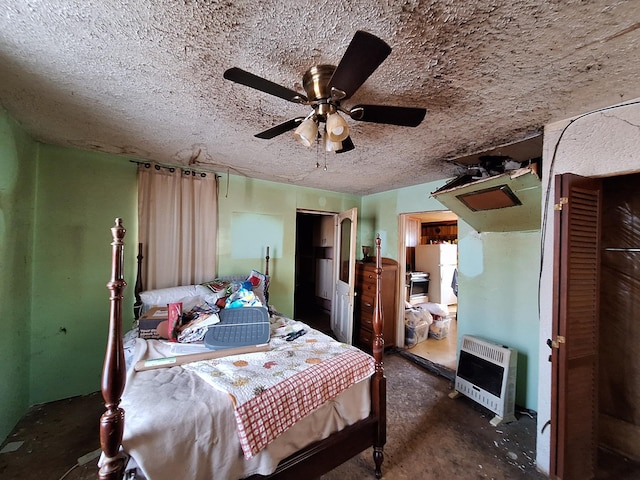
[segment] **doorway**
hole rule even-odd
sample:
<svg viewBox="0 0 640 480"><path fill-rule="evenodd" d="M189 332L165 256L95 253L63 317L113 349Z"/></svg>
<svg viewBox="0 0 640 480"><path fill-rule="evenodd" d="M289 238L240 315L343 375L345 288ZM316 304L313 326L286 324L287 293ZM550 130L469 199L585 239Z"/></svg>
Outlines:
<svg viewBox="0 0 640 480"><path fill-rule="evenodd" d="M331 325L334 259L334 221L336 214L327 212L298 211L296 215L295 287L294 294L294 318L301 321L326 334L333 336Z"/></svg>
<svg viewBox="0 0 640 480"><path fill-rule="evenodd" d="M567 480L587 478L637 478L640 471L640 410L638 406L639 395L640 362L635 354L640 327L637 320L640 309L637 292L640 284L640 232L637 227L640 216L640 200L636 194L640 173L599 179L564 174L556 177L556 196L565 200L555 217L556 231L554 268L558 271L555 286L554 338L547 342L552 349L552 364L551 471L553 476Z"/></svg>
<svg viewBox="0 0 640 480"><path fill-rule="evenodd" d="M400 257L401 277L405 279L401 302L405 307L404 313L405 323L403 334L399 339L399 344L420 363L439 374L452 378L455 374L457 358L457 280L457 243L457 215L449 211L439 212L419 212L400 215L399 240L401 247ZM417 318L422 318L415 331L412 339L411 322L415 322ZM422 287L425 278L429 279L427 291ZM425 328L424 319L433 323ZM428 311L431 318L422 314L424 310Z"/></svg>
<svg viewBox="0 0 640 480"><path fill-rule="evenodd" d="M637 194L637 187L640 181L640 174L603 178L603 207L601 227L601 259L599 333L599 446L603 448L620 452L633 459L640 461L640 359L638 355L638 341L640 334L640 232L637 225L640 217L640 198Z"/></svg>
<svg viewBox="0 0 640 480"><path fill-rule="evenodd" d="M598 461L596 478L640 478L640 364L640 360L637 354L640 335L640 234L638 223L640 217L640 198L637 194L637 187L640 181L640 173L602 178L603 192L601 230L600 300L598 350L599 363L598 404ZM627 469L621 470L621 464Z"/></svg>

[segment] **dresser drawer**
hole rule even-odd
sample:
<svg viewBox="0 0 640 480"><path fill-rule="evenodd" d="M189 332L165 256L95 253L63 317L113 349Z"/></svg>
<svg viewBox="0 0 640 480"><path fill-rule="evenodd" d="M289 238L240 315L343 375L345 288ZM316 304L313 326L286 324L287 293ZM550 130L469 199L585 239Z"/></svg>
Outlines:
<svg viewBox="0 0 640 480"><path fill-rule="evenodd" d="M375 296L367 291L361 291L360 294L359 304L360 306L360 312L363 314L373 314L375 303Z"/></svg>
<svg viewBox="0 0 640 480"><path fill-rule="evenodd" d="M373 346L373 340L374 336L372 331L365 328L361 328L359 334L359 343L361 347L371 351Z"/></svg>
<svg viewBox="0 0 640 480"><path fill-rule="evenodd" d="M366 312L361 312L360 318L360 322L361 328L365 328L371 330L373 330L373 312L368 313Z"/></svg>
<svg viewBox="0 0 640 480"><path fill-rule="evenodd" d="M371 351L373 343L373 323L376 294L377 277L375 263L357 263L356 268L356 289L357 295L356 300L354 341L358 342L361 348ZM380 307L383 318L382 333L386 348L395 345L395 334L397 310L397 263L389 259L382 259L382 273L380 279L381 286Z"/></svg>
<svg viewBox="0 0 640 480"><path fill-rule="evenodd" d="M361 290L363 295L367 295L373 297L375 296L376 286L375 282L364 282L361 286Z"/></svg>
<svg viewBox="0 0 640 480"><path fill-rule="evenodd" d="M376 280L376 276L375 271L371 270L363 270L357 272L357 281L360 283L371 283L375 285Z"/></svg>

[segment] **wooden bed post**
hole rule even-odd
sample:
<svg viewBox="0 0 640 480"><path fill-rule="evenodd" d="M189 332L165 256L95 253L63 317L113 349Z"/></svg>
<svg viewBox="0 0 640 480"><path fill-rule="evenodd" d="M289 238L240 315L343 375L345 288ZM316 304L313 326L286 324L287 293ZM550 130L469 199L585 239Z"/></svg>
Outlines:
<svg viewBox="0 0 640 480"><path fill-rule="evenodd" d="M137 270L136 280L134 288L135 301L134 306L134 319L137 320L139 319L142 313L142 302L140 297L140 293L144 290L142 278L142 262L144 257L142 252L143 252L143 243L138 243Z"/></svg>
<svg viewBox="0 0 640 480"><path fill-rule="evenodd" d="M107 284L107 288L111 291L110 298L110 318L107 347L102 374L102 393L105 403L106 410L100 420L100 442L104 457L98 476L100 480L118 480L123 477L125 464L125 457L120 451L124 428L125 411L119 407L125 384L126 372L122 334L122 306L123 292L126 285L123 276L123 262L124 238L126 231L122 225L122 218L115 218L115 226L111 228L112 236L112 272L111 279Z"/></svg>
<svg viewBox="0 0 640 480"><path fill-rule="evenodd" d="M386 378L384 374L383 357L384 349L383 326L383 316L381 292L381 276L382 272L381 255L381 239L379 234L375 240L376 246L376 289L374 305L373 322L373 331L374 335L373 344L373 354L375 361L375 372L372 379L372 407L374 414L378 418L376 436L373 447L373 457L375 465L375 476L379 479L382 475L381 468L384 458L383 448L386 442Z"/></svg>
<svg viewBox="0 0 640 480"><path fill-rule="evenodd" d="M383 449L386 442L386 379L384 375L383 356L384 349L381 286L382 263L380 249L381 240L379 234L376 239L376 288L373 317L373 354L375 361L375 370L371 380L371 414L366 418L300 451L281 462L274 473L266 477L255 475L250 478L268 478L289 479L320 475L324 473L372 445L376 479L382 477L381 467L384 459ZM126 371L122 330L122 303L125 286L123 260L125 230L121 218L116 218L112 233L112 275L107 287L110 291L110 315L107 347L102 376L102 392L106 409L100 420L100 441L103 455L98 476L99 480L119 480L123 478L126 465L126 455L121 451L124 429L125 413L120 404L126 381ZM266 265L266 276L269 271L269 249L267 246ZM139 245L139 266L141 261L141 245Z"/></svg>
<svg viewBox="0 0 640 480"><path fill-rule="evenodd" d="M265 271L264 273L268 280L269 276L269 263L270 257L269 253L270 251L270 247L266 246L265 267ZM269 306L269 290L270 289L266 288L265 293L265 298L267 305L265 305L269 311L270 315L271 314L271 310Z"/></svg>
<svg viewBox="0 0 640 480"><path fill-rule="evenodd" d="M265 266L265 275L268 276L269 276L269 266L270 254L269 256L270 247L268 246L266 247Z"/></svg>

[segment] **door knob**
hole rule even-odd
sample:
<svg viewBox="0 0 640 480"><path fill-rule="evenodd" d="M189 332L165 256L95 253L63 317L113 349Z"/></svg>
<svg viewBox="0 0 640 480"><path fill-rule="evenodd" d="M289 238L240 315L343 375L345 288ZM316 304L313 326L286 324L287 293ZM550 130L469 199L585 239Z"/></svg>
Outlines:
<svg viewBox="0 0 640 480"><path fill-rule="evenodd" d="M556 349L560 348L560 344L564 344L565 342L565 337L561 336L557 336L555 340L547 339L546 344L552 349L556 348Z"/></svg>

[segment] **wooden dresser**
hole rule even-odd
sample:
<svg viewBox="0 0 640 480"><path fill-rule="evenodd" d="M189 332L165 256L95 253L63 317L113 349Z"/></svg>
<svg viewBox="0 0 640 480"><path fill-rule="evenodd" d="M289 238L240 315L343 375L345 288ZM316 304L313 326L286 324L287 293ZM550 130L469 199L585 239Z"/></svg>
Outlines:
<svg viewBox="0 0 640 480"><path fill-rule="evenodd" d="M374 337L372 324L375 296L376 281L375 262L356 262L356 280L355 289L356 293L354 313L354 343L364 350L371 353ZM383 320L383 332L385 349L395 345L395 339L398 295L397 286L398 265L396 261L388 258L382 258L381 293Z"/></svg>

